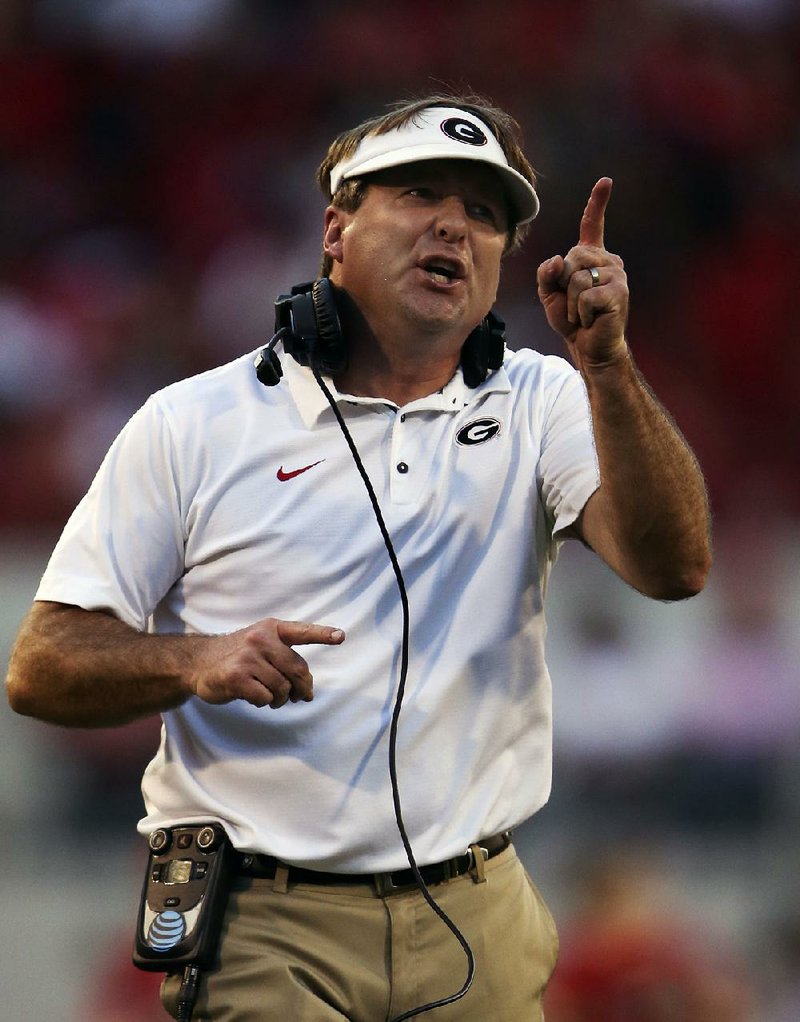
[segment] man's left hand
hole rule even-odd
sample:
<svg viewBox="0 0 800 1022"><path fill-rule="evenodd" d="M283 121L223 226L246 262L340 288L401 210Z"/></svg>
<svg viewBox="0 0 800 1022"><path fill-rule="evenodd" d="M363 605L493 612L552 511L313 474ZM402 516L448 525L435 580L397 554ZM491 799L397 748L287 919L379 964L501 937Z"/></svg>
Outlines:
<svg viewBox="0 0 800 1022"><path fill-rule="evenodd" d="M612 188L611 178L603 177L595 184L581 218L578 243L564 256L554 256L540 265L537 274L538 293L550 325L564 337L573 360L579 369L589 369L610 364L627 355L625 332L629 300L627 281L622 259L604 248L604 219Z"/></svg>

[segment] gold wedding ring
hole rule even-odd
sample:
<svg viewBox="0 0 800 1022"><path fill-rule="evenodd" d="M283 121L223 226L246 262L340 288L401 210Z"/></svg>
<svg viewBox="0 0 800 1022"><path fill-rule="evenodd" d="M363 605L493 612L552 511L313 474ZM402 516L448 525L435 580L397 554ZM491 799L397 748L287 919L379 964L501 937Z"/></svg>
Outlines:
<svg viewBox="0 0 800 1022"><path fill-rule="evenodd" d="M590 267L589 271L592 281L592 288L600 283L600 275L599 270L595 267Z"/></svg>

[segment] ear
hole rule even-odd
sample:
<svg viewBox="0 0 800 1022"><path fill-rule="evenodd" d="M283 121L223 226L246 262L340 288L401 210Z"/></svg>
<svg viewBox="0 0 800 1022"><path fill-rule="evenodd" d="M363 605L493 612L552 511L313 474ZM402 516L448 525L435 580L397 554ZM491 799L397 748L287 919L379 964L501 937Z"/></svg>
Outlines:
<svg viewBox="0 0 800 1022"><path fill-rule="evenodd" d="M338 207L330 205L326 208L325 212L323 242L323 252L335 262L342 262L342 237L346 223L346 214Z"/></svg>

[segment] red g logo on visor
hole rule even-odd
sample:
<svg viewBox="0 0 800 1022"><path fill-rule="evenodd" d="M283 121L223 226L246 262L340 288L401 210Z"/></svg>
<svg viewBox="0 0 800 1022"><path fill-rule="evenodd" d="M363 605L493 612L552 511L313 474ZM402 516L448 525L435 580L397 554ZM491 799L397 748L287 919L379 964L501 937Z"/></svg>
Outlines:
<svg viewBox="0 0 800 1022"><path fill-rule="evenodd" d="M452 117L443 121L440 126L441 130L450 138L456 141L475 146L481 146L486 144L488 140L484 132L474 123L465 119Z"/></svg>

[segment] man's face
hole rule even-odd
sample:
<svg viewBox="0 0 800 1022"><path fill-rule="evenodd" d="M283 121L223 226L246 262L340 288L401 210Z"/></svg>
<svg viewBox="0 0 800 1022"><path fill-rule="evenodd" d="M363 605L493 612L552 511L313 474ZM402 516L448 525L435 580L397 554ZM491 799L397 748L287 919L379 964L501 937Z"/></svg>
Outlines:
<svg viewBox="0 0 800 1022"><path fill-rule="evenodd" d="M499 179L489 167L471 161L431 160L385 170L370 176L366 196L356 211L348 213L331 206L326 215L325 247L334 260L330 280L345 289L358 306L374 334L380 335L385 329L420 332L445 337L453 345L459 345L488 312L496 298L501 260L510 227L505 195Z"/></svg>

